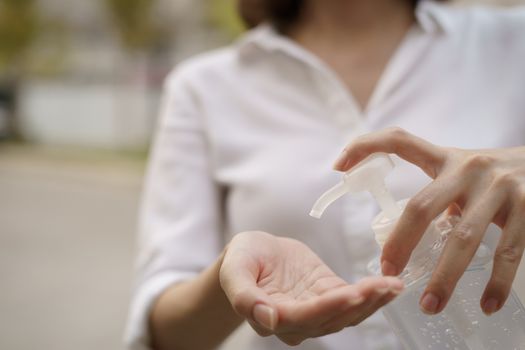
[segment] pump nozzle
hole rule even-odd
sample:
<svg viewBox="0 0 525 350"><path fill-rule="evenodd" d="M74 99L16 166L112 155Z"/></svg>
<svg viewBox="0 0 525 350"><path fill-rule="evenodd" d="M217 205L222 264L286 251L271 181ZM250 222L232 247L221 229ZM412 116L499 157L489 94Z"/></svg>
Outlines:
<svg viewBox="0 0 525 350"><path fill-rule="evenodd" d="M338 184L326 192L317 200L312 209L310 215L316 218L320 218L325 210L328 206L347 192L358 192L367 190L374 196L383 211L388 218L396 218L401 214L401 210L397 205L394 199L385 186L384 179L390 171L394 168L394 164L390 158L386 153L376 153L371 155L343 175L343 180Z"/></svg>
<svg viewBox="0 0 525 350"><path fill-rule="evenodd" d="M349 187L345 181L341 181L322 195L316 202L313 207L309 215L315 218L319 219L328 206L336 200L345 194L350 190Z"/></svg>

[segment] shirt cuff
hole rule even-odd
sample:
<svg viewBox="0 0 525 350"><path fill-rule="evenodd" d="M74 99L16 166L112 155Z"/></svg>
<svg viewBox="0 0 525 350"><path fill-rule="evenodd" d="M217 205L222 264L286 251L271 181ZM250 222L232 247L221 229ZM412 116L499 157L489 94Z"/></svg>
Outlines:
<svg viewBox="0 0 525 350"><path fill-rule="evenodd" d="M149 331L149 316L154 303L161 293L167 288L172 285L195 277L198 274L194 272L165 272L153 276L137 287L132 300L125 332L124 341L128 350L151 350L150 336Z"/></svg>

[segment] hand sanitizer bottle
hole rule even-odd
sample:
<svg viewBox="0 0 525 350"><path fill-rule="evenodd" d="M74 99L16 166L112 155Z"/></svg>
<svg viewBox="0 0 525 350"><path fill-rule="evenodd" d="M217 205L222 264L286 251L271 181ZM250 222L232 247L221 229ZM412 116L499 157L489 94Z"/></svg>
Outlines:
<svg viewBox="0 0 525 350"><path fill-rule="evenodd" d="M525 350L525 309L513 291L500 311L488 317L481 310L479 303L484 287L490 278L491 270L492 252L485 244L481 244L468 268L458 283L452 296L445 309L439 315L426 315L419 309L419 300L441 253L448 235L458 221L458 217L447 217L443 215L431 223L413 252L405 270L398 276L405 282L405 289L401 295L383 308L383 313L401 342L407 350L437 349L442 350ZM407 200L396 202L386 187L384 179L394 166L389 156L383 153L375 153L343 175L343 180L320 197L309 215L319 218L328 206L347 192L356 192L368 190L378 202L383 211L372 221L372 228L375 233L376 242L382 247L400 216ZM369 270L375 274L380 274L379 259L375 259L369 265Z"/></svg>

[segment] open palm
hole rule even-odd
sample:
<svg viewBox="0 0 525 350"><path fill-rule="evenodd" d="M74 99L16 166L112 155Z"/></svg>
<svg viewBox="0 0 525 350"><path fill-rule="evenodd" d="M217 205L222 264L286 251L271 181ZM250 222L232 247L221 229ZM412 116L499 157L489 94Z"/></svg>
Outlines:
<svg viewBox="0 0 525 350"><path fill-rule="evenodd" d="M402 289L402 283L398 279L390 277L372 277L364 279L355 284L349 284L339 277L314 253L304 244L296 240L275 236L262 232L246 232L236 236L228 246L221 268L221 284L235 311L247 319L255 330L262 336L277 335L281 340L290 345L296 345L308 338L325 335L359 323L395 297Z"/></svg>

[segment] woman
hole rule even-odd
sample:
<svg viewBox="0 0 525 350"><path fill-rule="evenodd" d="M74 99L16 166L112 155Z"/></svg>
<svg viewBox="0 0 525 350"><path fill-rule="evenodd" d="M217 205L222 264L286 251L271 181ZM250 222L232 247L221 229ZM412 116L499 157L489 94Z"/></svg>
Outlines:
<svg viewBox="0 0 525 350"><path fill-rule="evenodd" d="M466 151L439 147L395 129L359 137L362 133L396 125L436 144L473 149L511 147L525 144L525 102L523 98L525 42L521 37L525 26L525 11L510 11L451 9L431 1L387 0L265 0L254 18L266 21L234 45L193 59L179 66L167 81L163 112L151 161L143 205L139 276L128 328L128 341L132 349L210 349L216 347L246 320L223 347L245 349L278 349L298 344L300 349L394 349L399 346L379 313L374 312L402 291L402 283L394 277L367 277L366 264L377 252L368 226L377 209L369 196L348 196L334 204L320 222L306 216L317 196L340 178L327 170L344 144L353 140L335 167L344 171L372 151L383 150L398 154L438 179L412 202L384 251L383 271L393 276L401 269L427 221L451 204L463 207L468 219L483 218L475 229L459 230L440 271L457 259L454 248L471 254L493 212L502 213L494 220L502 226L510 219L514 228L520 201L503 195L486 210L468 208L474 195L489 193L512 193L506 188L523 189L523 149L492 151ZM489 314L501 306L521 255L523 240L515 227L501 246L507 269L490 283L484 310ZM420 304L427 313L439 312L469 256L465 254L455 267L433 278ZM429 179L412 167L402 164L390 184L398 198L413 196ZM493 174L502 170L512 170L499 187L486 187ZM426 214L412 232L405 227L414 223L414 213ZM450 196L438 196L439 190L450 192ZM468 173L472 181L458 181ZM403 250L400 239L410 240ZM437 206L429 205L437 195Z"/></svg>

